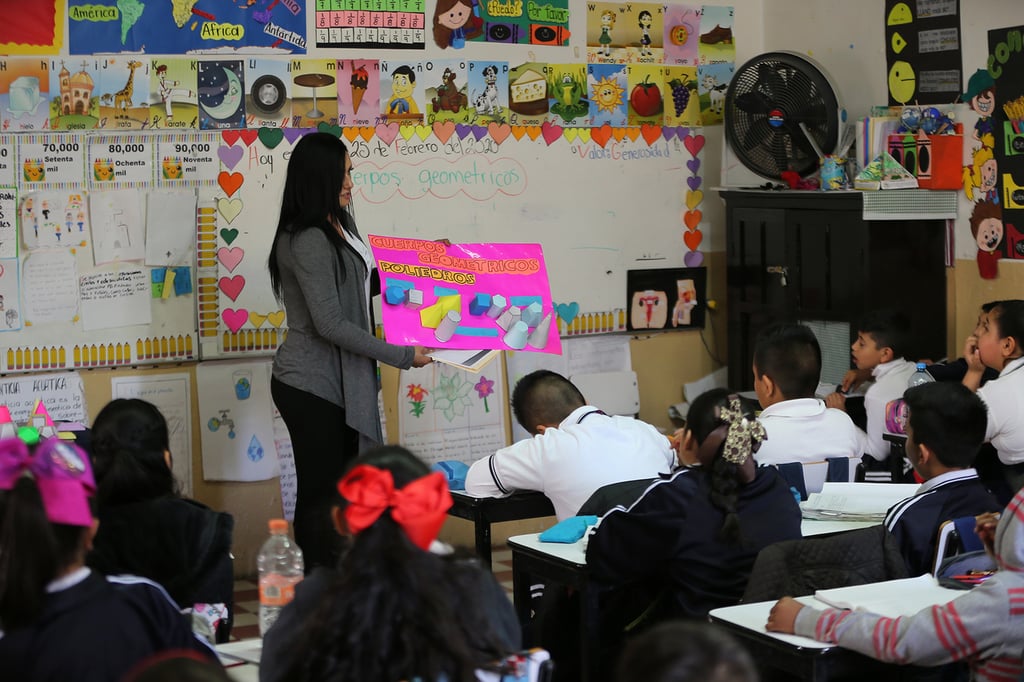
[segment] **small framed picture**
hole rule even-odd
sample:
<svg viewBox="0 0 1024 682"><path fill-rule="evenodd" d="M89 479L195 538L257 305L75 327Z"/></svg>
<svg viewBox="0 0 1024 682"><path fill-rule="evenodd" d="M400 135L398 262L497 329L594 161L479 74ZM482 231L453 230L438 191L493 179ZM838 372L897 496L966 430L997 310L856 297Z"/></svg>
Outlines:
<svg viewBox="0 0 1024 682"><path fill-rule="evenodd" d="M626 307L629 312L627 326L629 330L666 330L703 328L706 305L706 268L666 268L659 269L631 270L627 272L627 298Z"/></svg>

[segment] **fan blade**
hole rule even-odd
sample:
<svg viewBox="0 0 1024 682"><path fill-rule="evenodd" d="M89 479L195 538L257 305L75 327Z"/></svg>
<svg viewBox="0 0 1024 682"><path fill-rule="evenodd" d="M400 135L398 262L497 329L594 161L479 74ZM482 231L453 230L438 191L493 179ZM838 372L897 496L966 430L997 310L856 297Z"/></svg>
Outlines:
<svg viewBox="0 0 1024 682"><path fill-rule="evenodd" d="M735 106L739 109L745 112L756 115L767 115L771 107L771 103L767 97L761 93L757 92L747 92L738 95L735 100Z"/></svg>
<svg viewBox="0 0 1024 682"><path fill-rule="evenodd" d="M784 125L786 131L792 141L793 146L805 152L806 156L813 159L817 159L818 155L808 138L798 124L788 118ZM808 128L808 133L815 136L815 143L820 144L813 128Z"/></svg>
<svg viewBox="0 0 1024 682"><path fill-rule="evenodd" d="M776 165L776 174L779 175L784 171L792 169L792 144L787 135L776 128L771 143L771 155Z"/></svg>
<svg viewBox="0 0 1024 682"><path fill-rule="evenodd" d="M750 127L743 135L741 143L743 148L748 151L758 147L770 138L773 131L771 127L765 119L755 120Z"/></svg>
<svg viewBox="0 0 1024 682"><path fill-rule="evenodd" d="M758 65L758 89L770 100L777 101L782 97L787 90L787 79L779 73L780 64L772 63L764 63Z"/></svg>

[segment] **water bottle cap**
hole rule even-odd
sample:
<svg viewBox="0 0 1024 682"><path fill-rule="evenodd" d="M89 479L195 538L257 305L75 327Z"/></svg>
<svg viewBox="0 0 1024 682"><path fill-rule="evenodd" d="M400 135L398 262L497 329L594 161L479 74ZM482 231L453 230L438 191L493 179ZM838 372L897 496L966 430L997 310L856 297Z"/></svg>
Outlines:
<svg viewBox="0 0 1024 682"><path fill-rule="evenodd" d="M923 362L920 362L916 363L916 370L919 371L926 371L927 367L927 364Z"/></svg>
<svg viewBox="0 0 1024 682"><path fill-rule="evenodd" d="M270 519L268 523L269 529L272 533L277 532L287 532L288 526L288 522L284 519Z"/></svg>

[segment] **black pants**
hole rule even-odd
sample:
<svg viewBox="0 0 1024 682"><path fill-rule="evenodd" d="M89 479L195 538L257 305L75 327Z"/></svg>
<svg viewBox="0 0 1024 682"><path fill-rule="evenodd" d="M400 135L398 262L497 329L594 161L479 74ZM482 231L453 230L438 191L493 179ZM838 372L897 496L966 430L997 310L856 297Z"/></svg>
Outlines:
<svg viewBox="0 0 1024 682"><path fill-rule="evenodd" d="M272 397L289 431L293 449L297 481L297 488L294 525L295 539L303 552L306 573L319 565L336 567L342 540L334 529L330 514L331 505L337 496L336 485L347 465L358 453L358 432L345 424L345 410L326 400L271 378Z"/></svg>

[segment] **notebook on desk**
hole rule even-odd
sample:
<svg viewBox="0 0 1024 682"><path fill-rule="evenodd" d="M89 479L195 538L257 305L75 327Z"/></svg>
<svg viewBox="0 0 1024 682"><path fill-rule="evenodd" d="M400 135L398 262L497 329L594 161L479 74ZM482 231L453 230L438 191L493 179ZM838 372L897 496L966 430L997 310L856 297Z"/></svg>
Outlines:
<svg viewBox="0 0 1024 682"><path fill-rule="evenodd" d="M803 518L833 520L883 520L888 510L897 503L915 494L919 486L915 484L890 484L825 482L820 493L811 493L806 501L800 503Z"/></svg>
<svg viewBox="0 0 1024 682"><path fill-rule="evenodd" d="M928 573L917 577L855 586L816 591L814 596L818 601L835 608L866 611L892 617L911 615L924 608L947 603L957 597L963 595L964 591L941 587L933 576Z"/></svg>

